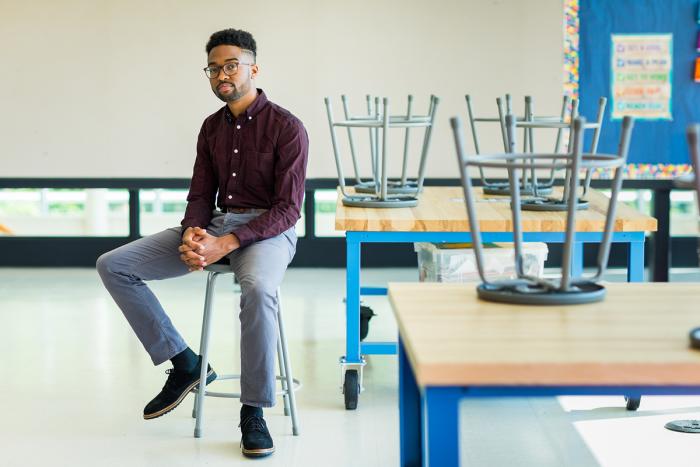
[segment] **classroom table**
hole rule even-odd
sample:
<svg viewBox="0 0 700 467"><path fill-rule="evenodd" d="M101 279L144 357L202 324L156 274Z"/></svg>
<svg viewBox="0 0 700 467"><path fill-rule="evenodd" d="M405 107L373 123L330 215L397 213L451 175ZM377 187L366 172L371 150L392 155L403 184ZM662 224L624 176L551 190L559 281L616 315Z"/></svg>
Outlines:
<svg viewBox="0 0 700 467"><path fill-rule="evenodd" d="M397 353L397 342L360 342L360 295L387 295L386 287L361 287L360 279L361 261L361 247L363 243L471 242L462 187L424 187L418 206L411 208L367 208L347 207L342 204L342 194L338 188L335 228L346 233L346 354L340 358L342 387L346 409L357 408L359 393L363 391L362 371L365 361L363 355L376 354L391 355ZM627 277L630 282L642 281L644 272L644 250L645 232L657 230L657 220L619 202L612 243L626 243L628 251L628 268ZM512 242L512 225L509 197L483 195L480 187L475 189L479 222L484 242ZM595 190L589 190L589 208L576 213L576 230L573 259L573 274L579 274L583 267L583 243L600 243L609 198ZM566 212L548 212L522 211L523 240L529 242L563 243L566 220ZM560 194L561 187L555 188L554 195Z"/></svg>
<svg viewBox="0 0 700 467"><path fill-rule="evenodd" d="M700 297L700 284L662 283L624 283L606 284L607 296L603 302L584 305L539 307L487 302L477 298L474 284L390 283L389 297L399 327L399 389L401 466L417 465L446 467L459 465L460 449L479 449L475 446L459 446L459 403L462 398L555 396L562 395L700 395L700 351L688 348L688 332L700 324L697 302Z"/></svg>

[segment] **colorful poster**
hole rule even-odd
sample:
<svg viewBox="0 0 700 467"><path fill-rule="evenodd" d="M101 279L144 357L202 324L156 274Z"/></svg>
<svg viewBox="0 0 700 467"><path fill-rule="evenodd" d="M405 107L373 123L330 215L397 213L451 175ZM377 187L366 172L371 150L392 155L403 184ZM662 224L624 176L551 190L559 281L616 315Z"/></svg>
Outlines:
<svg viewBox="0 0 700 467"><path fill-rule="evenodd" d="M613 101L612 106L612 119L616 120L628 115L638 119L657 120L672 120L671 104L672 88L672 34L612 34L612 56L611 77Z"/></svg>

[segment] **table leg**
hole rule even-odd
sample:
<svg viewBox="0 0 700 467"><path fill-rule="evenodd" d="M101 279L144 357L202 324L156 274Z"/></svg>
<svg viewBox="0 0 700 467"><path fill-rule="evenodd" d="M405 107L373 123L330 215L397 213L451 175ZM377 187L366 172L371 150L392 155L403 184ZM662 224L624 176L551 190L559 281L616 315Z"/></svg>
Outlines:
<svg viewBox="0 0 700 467"><path fill-rule="evenodd" d="M573 245L573 251L571 269L571 277L577 277L581 276L583 272L584 256L584 243L575 241Z"/></svg>
<svg viewBox="0 0 700 467"><path fill-rule="evenodd" d="M360 274L361 252L361 244L354 236L352 232L346 232L346 356L345 354L346 363L357 364L361 362L360 357Z"/></svg>
<svg viewBox="0 0 700 467"><path fill-rule="evenodd" d="M653 211L652 215L657 219L658 225L657 231L652 234L652 244L651 273L653 282L669 282L669 269L671 265L670 222L670 188L653 189Z"/></svg>
<svg viewBox="0 0 700 467"><path fill-rule="evenodd" d="M459 466L460 457L459 448L459 404L462 394L462 389L455 387L426 387L423 393L423 411L422 415L423 427L423 458L425 466L434 467L440 467Z"/></svg>
<svg viewBox="0 0 700 467"><path fill-rule="evenodd" d="M628 243L628 269L627 278L628 282L642 282L644 279L644 241L633 242Z"/></svg>
<svg viewBox="0 0 700 467"><path fill-rule="evenodd" d="M400 429L400 463L401 467L420 466L422 457L421 422L421 404L420 395L413 371L400 338L399 339L399 407Z"/></svg>
<svg viewBox="0 0 700 467"><path fill-rule="evenodd" d="M628 282L642 282L644 279L644 241L628 242L628 256L627 279ZM635 410L639 407L641 395L634 395L628 394L626 397L628 410Z"/></svg>

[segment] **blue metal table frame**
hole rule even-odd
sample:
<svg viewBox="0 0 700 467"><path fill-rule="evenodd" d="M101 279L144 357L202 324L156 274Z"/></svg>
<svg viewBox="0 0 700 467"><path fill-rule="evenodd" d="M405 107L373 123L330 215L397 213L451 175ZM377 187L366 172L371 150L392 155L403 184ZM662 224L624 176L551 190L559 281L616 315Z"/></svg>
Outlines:
<svg viewBox="0 0 700 467"><path fill-rule="evenodd" d="M589 396L612 395L640 396L645 395L700 395L700 386L675 386L671 387L655 386L521 386L429 386L420 388L417 384L413 370L400 339L399 344L399 393L400 427L400 466L438 466L443 467L458 466L460 458L459 432L459 403L462 398L521 397L551 397L563 395L585 395Z"/></svg>
<svg viewBox="0 0 700 467"><path fill-rule="evenodd" d="M398 353L396 342L360 342L360 299L362 295L387 295L387 287L362 287L360 283L361 259L361 247L363 243L374 243L453 242L457 243L471 242L471 234L467 232L362 231L361 231L346 231L346 352L341 362L343 372L349 367L357 369L361 373L364 362L361 355L393 355ZM636 232L613 232L612 243L627 243L628 249L627 278L629 282L643 282L644 266L644 253L645 231ZM573 261L573 275L581 274L583 266L583 243L600 243L602 239L602 232L577 232L575 238ZM527 242L564 243L564 232L524 232L523 239ZM482 242L512 242L512 232L482 232Z"/></svg>

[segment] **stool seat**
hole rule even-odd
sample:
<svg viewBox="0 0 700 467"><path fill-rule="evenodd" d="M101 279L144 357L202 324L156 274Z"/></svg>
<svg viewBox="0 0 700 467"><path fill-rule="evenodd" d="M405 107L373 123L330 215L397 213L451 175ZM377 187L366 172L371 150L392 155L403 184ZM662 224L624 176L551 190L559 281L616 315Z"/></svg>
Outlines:
<svg viewBox="0 0 700 467"><path fill-rule="evenodd" d="M229 273L233 273L228 262L224 263L223 264L220 260L219 262L206 266L204 269L209 272L213 272L221 274Z"/></svg>
<svg viewBox="0 0 700 467"><path fill-rule="evenodd" d="M280 289L278 286L276 293L277 297L277 315L278 331L277 352L280 374L275 377L281 384L281 390L275 393L283 397L285 416L291 416L293 436L297 436L299 432L299 426L294 392L301 388L301 383L293 378L291 364L287 347L282 312ZM222 274L234 274L228 258L224 257L219 261L204 268L208 273L200 344L201 365L204 376L200 376L200 381L206 381L206 371L208 363L208 348L211 325L215 283L217 277ZM203 404L206 396L230 398L240 398L240 393L206 391L206 384L199 384L198 388L192 390L195 394L195 402L192 415L196 420L194 434L196 438L202 437L203 413ZM216 380L240 379L240 375L232 374L218 376Z"/></svg>

